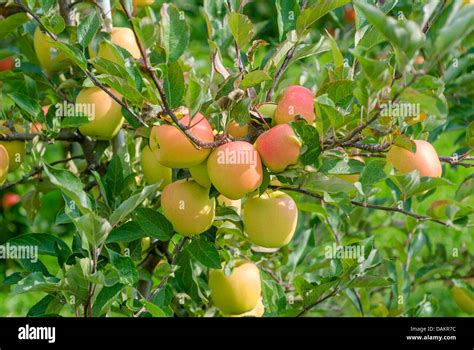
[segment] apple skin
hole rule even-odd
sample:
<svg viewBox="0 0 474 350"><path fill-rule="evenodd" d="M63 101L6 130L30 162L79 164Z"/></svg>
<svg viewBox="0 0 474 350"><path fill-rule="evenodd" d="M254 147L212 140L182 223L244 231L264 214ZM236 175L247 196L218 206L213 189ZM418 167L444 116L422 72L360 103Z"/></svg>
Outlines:
<svg viewBox="0 0 474 350"><path fill-rule="evenodd" d="M6 179L9 169L9 157L8 152L4 146L0 145L0 185L4 183Z"/></svg>
<svg viewBox="0 0 474 350"><path fill-rule="evenodd" d="M355 183L359 181L360 175L359 173L354 173L356 174L339 174L335 176L343 180L353 183ZM364 159L360 157L356 156L355 157L351 157L351 159L354 159L363 163L365 163Z"/></svg>
<svg viewBox="0 0 474 350"><path fill-rule="evenodd" d="M133 4L138 7L142 7L149 6L153 4L155 0L133 0Z"/></svg>
<svg viewBox="0 0 474 350"><path fill-rule="evenodd" d="M226 276L223 269L217 270L211 269L209 273L209 285L211 292L211 296L212 300L222 313L228 315L238 315L250 311L256 307L261 297L261 286L260 273L258 267L253 263L242 260L237 261L231 274Z"/></svg>
<svg viewBox="0 0 474 350"><path fill-rule="evenodd" d="M42 32L39 26L35 29L33 41L34 41L34 49L39 62L42 68L50 72L62 69L69 65L69 61L64 53L60 52L53 47L51 43L54 42L48 35Z"/></svg>
<svg viewBox="0 0 474 350"><path fill-rule="evenodd" d="M25 154L26 150L24 141L0 141L0 145L2 145L7 151L9 155L9 171L12 172L19 168L25 158ZM4 134L8 135L12 132L4 123L0 123L0 134ZM17 132L25 132L25 130L20 124L15 124L14 127Z"/></svg>
<svg viewBox="0 0 474 350"><path fill-rule="evenodd" d="M287 124L279 124L259 136L256 141L255 146L261 158L264 165L271 171L275 173L284 171L289 165L297 164L299 158L301 147L301 142L296 136L291 126Z"/></svg>
<svg viewBox="0 0 474 350"><path fill-rule="evenodd" d="M261 184L263 180L263 171L260 157L255 149L250 143L242 141L235 141L218 146L211 154L207 162L208 173L212 183L221 194L230 199L235 200L240 199L247 194L257 189Z"/></svg>
<svg viewBox="0 0 474 350"><path fill-rule="evenodd" d="M256 245L267 248L280 248L289 243L295 232L298 219L298 211L297 206L293 199L288 195L280 191L274 191L269 194L266 192L260 196L256 196L249 198L243 207L243 213L244 230L248 236L249 240Z"/></svg>
<svg viewBox="0 0 474 350"><path fill-rule="evenodd" d="M105 92L101 88L95 87L81 89L76 99L76 104L84 104L89 106L94 105L95 107L95 116L88 116L93 118L89 123L79 126L79 129L82 134L98 140L110 140L118 133L124 121L121 111L121 106L115 101ZM121 98L120 94L113 90L111 91L114 95Z"/></svg>
<svg viewBox="0 0 474 350"><path fill-rule="evenodd" d="M416 153L413 153L399 146L393 145L388 152L386 157L387 161L393 165L400 173L405 174L416 170L420 173L420 177L428 176L429 177L440 177L442 174L442 167L436 151L431 144L423 140L414 140L416 147Z"/></svg>
<svg viewBox="0 0 474 350"><path fill-rule="evenodd" d="M294 120L295 116L299 115L310 124L315 121L314 102L314 93L305 87L297 85L290 86L285 89L279 101L274 114L274 124L283 124Z"/></svg>
<svg viewBox="0 0 474 350"><path fill-rule="evenodd" d="M251 310L247 312L241 314L235 315L228 315L231 317L255 317L259 318L263 316L265 312L265 310L263 302L261 298L260 298L256 306Z"/></svg>
<svg viewBox="0 0 474 350"><path fill-rule="evenodd" d="M9 208L14 206L20 202L21 200L21 196L15 193L9 192L8 192L4 194L2 200L2 207L5 208Z"/></svg>
<svg viewBox="0 0 474 350"><path fill-rule="evenodd" d="M142 151L141 157L141 161L142 171L145 179L148 184L153 184L162 181L158 189L161 190L167 185L172 182L172 169L167 167L162 166L158 161L157 157L147 144Z"/></svg>
<svg viewBox="0 0 474 350"><path fill-rule="evenodd" d="M112 43L126 50L131 54L134 59L140 59L142 56L134 35L133 31L129 28L125 27L116 27L112 29L110 35L110 39ZM113 52L105 43L100 43L98 51L97 56L111 61L117 63L119 63ZM89 49L89 53L92 59L96 56L92 49Z"/></svg>
<svg viewBox="0 0 474 350"><path fill-rule="evenodd" d="M474 298L469 295L465 290L459 287L455 286L453 286L451 290L452 295L454 300L460 309L465 312L469 314L474 314ZM467 280L467 284L468 282L474 289L474 278Z"/></svg>
<svg viewBox="0 0 474 350"><path fill-rule="evenodd" d="M275 103L270 102L267 102L263 103L258 106L258 110L264 117L273 119L274 117L275 111L277 107L277 104Z"/></svg>
<svg viewBox="0 0 474 350"><path fill-rule="evenodd" d="M150 138L150 146L152 150L157 150L158 160L162 165L173 168L188 168L196 166L205 161L210 152L210 149L196 149L193 144L179 128L173 125L161 125L152 127ZM185 116L179 121L184 125L191 125L190 132L199 139L204 142L214 142L214 135L211 126L208 121L201 113L197 113L195 117L190 121L189 116Z"/></svg>
<svg viewBox="0 0 474 350"><path fill-rule="evenodd" d="M165 186L161 196L161 205L165 216L172 224L175 231L184 236L189 237L200 234L208 230L212 226L215 215L215 198L209 199L209 189L204 188L194 181L185 179L177 181Z"/></svg>
<svg viewBox="0 0 474 350"><path fill-rule="evenodd" d="M13 69L15 65L15 62L13 57L6 57L8 58L1 59L0 62L0 71L7 71Z"/></svg>
<svg viewBox="0 0 474 350"><path fill-rule="evenodd" d="M207 162L204 162L194 167L189 168L190 173L194 180L200 185L206 188L210 188L211 186L211 181L208 174L207 167Z"/></svg>
<svg viewBox="0 0 474 350"><path fill-rule="evenodd" d="M235 139L241 139L246 136L249 132L249 125L247 124L243 125L239 125L236 121L233 121L227 126L226 131L228 135Z"/></svg>

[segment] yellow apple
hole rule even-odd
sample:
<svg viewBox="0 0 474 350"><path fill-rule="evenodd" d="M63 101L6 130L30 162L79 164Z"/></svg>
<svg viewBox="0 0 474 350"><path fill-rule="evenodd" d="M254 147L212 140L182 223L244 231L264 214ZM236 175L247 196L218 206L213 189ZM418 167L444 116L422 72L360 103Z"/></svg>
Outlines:
<svg viewBox="0 0 474 350"><path fill-rule="evenodd" d="M154 3L154 0L133 0L133 4L138 7L143 7L151 5Z"/></svg>
<svg viewBox="0 0 474 350"><path fill-rule="evenodd" d="M457 286L453 286L451 290L452 295L454 300L460 309L469 314L474 314L474 293ZM465 282L474 288L474 278L468 278Z"/></svg>
<svg viewBox="0 0 474 350"><path fill-rule="evenodd" d="M61 69L67 67L69 64L69 62L66 55L53 47L52 43L55 41L48 36L48 35L42 32L39 25L34 32L33 43L35 52L41 67L48 71L53 71Z"/></svg>
<svg viewBox="0 0 474 350"><path fill-rule="evenodd" d="M150 148L147 144L142 150L141 159L142 171L145 179L148 184L152 184L157 183L161 181L161 184L159 188L161 190L167 185L172 182L172 169L167 167L162 166L158 161L158 158Z"/></svg>
<svg viewBox="0 0 474 350"><path fill-rule="evenodd" d="M8 173L9 167L9 157L8 152L4 146L0 145L0 185L4 183L6 179Z"/></svg>
<svg viewBox="0 0 474 350"><path fill-rule="evenodd" d="M211 186L211 181L208 174L207 167L207 162L204 162L196 166L189 168L190 173L194 180L200 185L206 188L210 188Z"/></svg>
<svg viewBox="0 0 474 350"><path fill-rule="evenodd" d="M235 262L235 267L230 275L226 276L223 269L219 270L211 269L209 273L209 285L211 292L211 296L212 300L222 313L229 315L234 314L238 315L250 311L256 307L261 297L261 286L260 273L258 267L253 263L244 260L240 260Z"/></svg>
<svg viewBox="0 0 474 350"><path fill-rule="evenodd" d="M249 132L249 126L248 124L240 125L235 121L233 121L227 126L226 131L228 135L235 139L241 139L246 136Z"/></svg>
<svg viewBox="0 0 474 350"><path fill-rule="evenodd" d="M139 47L136 41L135 36L133 32L130 28L124 27L116 27L111 30L110 36L110 41L114 44L124 49L130 53L133 58L138 59L142 57ZM107 43L100 43L98 51L97 56L111 61L117 63L118 63L118 59L115 57L114 52ZM93 59L96 55L90 47L88 52Z"/></svg>
<svg viewBox="0 0 474 350"><path fill-rule="evenodd" d="M228 315L231 317L262 317L265 311L264 305L262 300L260 297L260 299L255 307L251 310L247 312L241 314L235 315Z"/></svg>
<svg viewBox="0 0 474 350"><path fill-rule="evenodd" d="M284 246L289 243L295 232L298 218L298 210L296 204L292 198L285 193L278 191L274 191L269 193L266 192L260 196L254 196L248 199L243 208L243 215L244 229L250 241L255 244L267 248L279 248Z"/></svg>
<svg viewBox="0 0 474 350"><path fill-rule="evenodd" d="M275 111L277 107L277 103L267 102L265 103L263 103L258 106L258 110L265 118L269 118L273 119L274 117Z"/></svg>
<svg viewBox="0 0 474 350"><path fill-rule="evenodd" d="M0 141L0 145L4 146L8 153L9 157L9 170L10 172L14 171L19 168L23 161L25 157L25 151L26 153L25 145L25 141L14 140L16 141ZM0 134L6 135L11 134L12 131L10 129L5 123L0 123ZM22 126L18 124L14 124L14 128L16 132L21 133L25 132L25 130Z"/></svg>
<svg viewBox="0 0 474 350"><path fill-rule="evenodd" d="M97 87L83 88L76 98L76 107L80 106L83 111L89 111L90 121L86 124L79 127L81 133L92 138L102 140L110 140L118 133L124 121L121 111L121 106L115 101L105 92L101 89ZM116 91L112 90L111 91L114 95L120 98L121 97Z"/></svg>
<svg viewBox="0 0 474 350"><path fill-rule="evenodd" d="M204 188L194 181L185 179L174 182L166 186L163 191L161 197L161 205L165 216L172 224L175 231L180 234L188 237L200 234L206 231L212 226L215 215L215 198L209 198L209 189Z"/></svg>

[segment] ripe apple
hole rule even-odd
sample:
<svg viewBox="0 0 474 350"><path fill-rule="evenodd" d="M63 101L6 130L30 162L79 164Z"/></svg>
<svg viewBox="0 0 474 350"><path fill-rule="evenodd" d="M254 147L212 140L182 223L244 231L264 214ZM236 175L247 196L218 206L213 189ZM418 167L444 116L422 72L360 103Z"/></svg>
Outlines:
<svg viewBox="0 0 474 350"><path fill-rule="evenodd" d="M79 105L84 106L84 111L88 110L92 108L92 115L87 115L90 117L90 121L86 124L79 127L81 133L92 138L102 140L110 140L118 133L124 121L121 111L121 106L115 101L105 92L101 89L96 87L82 89L76 99L76 107ZM111 89L111 92L116 96L120 98L122 97L115 91Z"/></svg>
<svg viewBox="0 0 474 350"><path fill-rule="evenodd" d="M39 26L35 29L33 41L34 41L34 48L39 62L42 67L47 71L53 71L61 69L67 67L68 63L68 59L66 55L53 47L52 43L55 42L48 35L42 32Z"/></svg>
<svg viewBox="0 0 474 350"><path fill-rule="evenodd" d="M462 288L457 286L453 286L451 290L452 295L456 303L460 309L469 314L474 314L474 292L470 292ZM465 281L469 284L474 288L474 277Z"/></svg>
<svg viewBox="0 0 474 350"><path fill-rule="evenodd" d="M6 57L8 58L0 59L0 72L3 71L7 71L13 69L15 64L14 59L13 57Z"/></svg>
<svg viewBox="0 0 474 350"><path fill-rule="evenodd" d="M9 192L8 192L4 194L2 200L2 207L4 208L8 208L12 207L21 201L21 196L15 193Z"/></svg>
<svg viewBox="0 0 474 350"><path fill-rule="evenodd" d="M14 171L19 168L24 159L26 150L24 141L1 141L0 145L4 146L7 151L9 155L9 170L10 172ZM0 134L8 135L12 132L5 122L0 124ZM14 129L20 133L25 132L25 130L22 126L18 124L14 124Z"/></svg>
<svg viewBox="0 0 474 350"><path fill-rule="evenodd" d="M241 314L235 315L228 315L231 317L262 317L265 311L264 305L262 299L263 298L260 298L256 306L251 310L247 312Z"/></svg>
<svg viewBox="0 0 474 350"><path fill-rule="evenodd" d="M215 198L209 198L209 189L204 188L194 181L185 179L177 181L166 186L163 191L161 197L161 205L165 216L172 224L175 231L181 235L189 237L203 233L211 227L215 216Z"/></svg>
<svg viewBox="0 0 474 350"><path fill-rule="evenodd" d="M249 132L249 125L247 124L243 125L239 125L236 121L233 121L227 126L226 131L228 135L235 139L241 139L246 136Z"/></svg>
<svg viewBox="0 0 474 350"><path fill-rule="evenodd" d="M277 107L277 104L275 103L270 102L266 102L264 103L263 103L258 106L258 110L265 118L269 118L273 119L274 117L275 111Z"/></svg>
<svg viewBox="0 0 474 350"><path fill-rule="evenodd" d="M353 174L340 174L336 175L336 177L352 183L355 183L359 181L360 175L359 173L355 173ZM366 162L361 158L361 157L356 156L350 158L364 163Z"/></svg>
<svg viewBox="0 0 474 350"><path fill-rule="evenodd" d="M344 19L348 22L354 22L356 17L354 8L351 6L349 6L344 8Z"/></svg>
<svg viewBox="0 0 474 350"><path fill-rule="evenodd" d="M436 151L431 144L423 140L414 140L416 147L416 152L414 153L399 146L393 145L387 154L387 161L393 165L400 173L405 174L417 170L422 178L423 176L434 177L440 177L442 174L442 167Z"/></svg>
<svg viewBox="0 0 474 350"><path fill-rule="evenodd" d="M142 57L140 50L136 41L135 36L133 32L130 28L124 27L116 27L112 29L110 35L111 35L110 39L112 43L126 50L131 54L133 58L138 59ZM109 46L102 42L99 46L98 53L97 55L102 58L118 63L118 61L114 54L113 50ZM90 56L95 58L95 53L91 50L89 50Z"/></svg>
<svg viewBox="0 0 474 350"><path fill-rule="evenodd" d="M291 126L287 124L279 124L259 136L256 141L255 147L259 154L264 165L271 171L276 173L284 171L289 165L293 165L297 163L299 158L302 143L296 136Z"/></svg>
<svg viewBox="0 0 474 350"><path fill-rule="evenodd" d="M231 274L226 276L223 269L217 270L211 269L209 273L209 285L211 292L211 297L213 302L220 310L223 314L232 315L238 315L250 311L256 307L261 297L261 283L259 269L254 263L243 260L237 260Z"/></svg>
<svg viewBox="0 0 474 350"><path fill-rule="evenodd" d="M150 138L150 148L157 151L158 159L162 165L173 168L188 168L196 166L205 161L210 152L210 149L197 149L184 133L176 126L163 124L159 126L154 126L151 131ZM199 139L204 142L210 142L214 141L214 135L211 126L208 121L200 112L190 121L190 116L185 116L179 121L184 125L190 125L190 132Z"/></svg>
<svg viewBox="0 0 474 350"><path fill-rule="evenodd" d="M236 200L232 200L222 195L220 195L217 197L217 201L221 206L226 207L234 207L239 215L241 214L241 203L242 201L240 199Z"/></svg>
<svg viewBox="0 0 474 350"><path fill-rule="evenodd" d="M162 166L158 161L158 158L148 145L147 145L142 149L141 160L142 171L145 179L148 184L152 184L157 183L161 181L159 188L161 190L167 185L172 182L172 169L167 167Z"/></svg>
<svg viewBox="0 0 474 350"><path fill-rule="evenodd" d="M261 161L259 154L250 143L242 141L234 141L220 146L213 151L209 157L207 164L208 169L208 173L212 183L221 194L228 198L233 200L240 199L246 194L256 190L261 184L263 180L263 173Z"/></svg>
<svg viewBox="0 0 474 350"><path fill-rule="evenodd" d="M267 248L279 248L284 246L289 243L295 232L298 218L298 210L296 204L292 198L285 193L278 191L274 191L270 193L266 192L260 196L254 196L248 199L243 208L244 216L243 220L244 224L244 229L247 234L250 241L255 244Z"/></svg>
<svg viewBox="0 0 474 350"><path fill-rule="evenodd" d="M313 123L315 119L314 104L314 95L312 91L303 86L293 85L295 86L290 86L285 89L279 101L274 114L274 124L283 124L294 120L294 118L298 115L309 123Z"/></svg>
<svg viewBox="0 0 474 350"><path fill-rule="evenodd" d="M8 152L4 146L0 145L0 185L3 184L6 179L8 173L9 167L9 157Z"/></svg>
<svg viewBox="0 0 474 350"><path fill-rule="evenodd" d="M133 4L138 7L143 7L151 5L154 3L154 0L133 0Z"/></svg>
<svg viewBox="0 0 474 350"><path fill-rule="evenodd" d="M211 186L211 181L208 174L207 167L207 162L204 162L196 166L189 168L190 173L194 180L200 185L206 188L210 188Z"/></svg>

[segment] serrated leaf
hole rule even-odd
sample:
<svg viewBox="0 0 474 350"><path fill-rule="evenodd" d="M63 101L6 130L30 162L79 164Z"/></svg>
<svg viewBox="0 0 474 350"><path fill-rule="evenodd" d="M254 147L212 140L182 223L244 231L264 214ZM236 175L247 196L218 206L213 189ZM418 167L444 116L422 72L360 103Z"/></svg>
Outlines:
<svg viewBox="0 0 474 350"><path fill-rule="evenodd" d="M232 12L227 15L227 21L230 30L238 46L242 48L251 41L254 35L254 25L246 15L240 13Z"/></svg>

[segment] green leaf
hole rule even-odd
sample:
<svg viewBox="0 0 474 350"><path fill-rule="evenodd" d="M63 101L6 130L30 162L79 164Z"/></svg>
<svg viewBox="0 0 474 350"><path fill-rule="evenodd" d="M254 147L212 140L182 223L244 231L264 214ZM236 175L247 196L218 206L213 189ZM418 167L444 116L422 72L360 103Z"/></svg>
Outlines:
<svg viewBox="0 0 474 350"><path fill-rule="evenodd" d="M249 73L245 75L241 83L241 86L243 90L247 89L247 88L255 86L267 80L271 80L271 78L265 71L261 70L257 70L255 71L249 72Z"/></svg>
<svg viewBox="0 0 474 350"><path fill-rule="evenodd" d="M276 314L280 311L286 309L287 302L284 289L265 272L262 271L260 272L262 284L262 296L265 309L265 313Z"/></svg>
<svg viewBox="0 0 474 350"><path fill-rule="evenodd" d="M68 170L59 169L52 167L47 164L44 164L44 171L53 185L57 186L65 195L71 199L83 214L90 213L92 209L91 208L91 204L89 198L86 193L83 189L84 186L78 177L74 175ZM70 203L67 203L70 208Z"/></svg>
<svg viewBox="0 0 474 350"><path fill-rule="evenodd" d="M66 251L71 252L69 248L66 243L54 235L41 233L35 233L31 234L23 234L15 237L7 241L9 245L20 246L32 246L37 247L39 255L44 255L57 256L57 251L55 248L56 244Z"/></svg>
<svg viewBox="0 0 474 350"><path fill-rule="evenodd" d="M301 149L300 158L301 164L306 165L315 164L321 152L320 148L320 144L319 135L316 129L304 121L299 121L297 122L291 122L290 124L298 137L302 140L303 144Z"/></svg>
<svg viewBox="0 0 474 350"><path fill-rule="evenodd" d="M107 168L107 172L106 173L104 182L112 197L120 197L120 194L123 188L122 186L124 181L124 172L121 159L119 155L115 155L110 162Z"/></svg>
<svg viewBox="0 0 474 350"><path fill-rule="evenodd" d="M62 42L58 42L51 40L51 45L59 51L63 53L82 70L85 72L87 68L87 62L83 52L76 47L70 44L67 44Z"/></svg>
<svg viewBox="0 0 474 350"><path fill-rule="evenodd" d="M161 34L161 45L165 50L167 57L167 62L170 63L177 61L187 48L190 34L190 30L184 16L184 12L180 11L175 5L164 3L161 9L161 20L160 24Z"/></svg>
<svg viewBox="0 0 474 350"><path fill-rule="evenodd" d="M474 6L465 6L463 11L461 11L447 24L438 32L434 43L436 54L442 55L450 51L454 47L458 46L464 38L474 30Z"/></svg>
<svg viewBox="0 0 474 350"><path fill-rule="evenodd" d="M168 65L168 73L164 80L164 89L171 108L176 108L180 106L182 102L185 90L185 86L183 72L179 63L177 62Z"/></svg>
<svg viewBox="0 0 474 350"><path fill-rule="evenodd" d="M66 26L65 22L61 15L56 11L52 11L48 13L47 12L46 16L43 16L41 20L42 23L47 29L55 34L59 34L59 33L63 32Z"/></svg>
<svg viewBox="0 0 474 350"><path fill-rule="evenodd" d="M276 0L275 4L277 11L277 20L278 26L279 36L280 42L288 32L295 29L296 25L296 21L299 11L298 1L294 0Z"/></svg>
<svg viewBox="0 0 474 350"><path fill-rule="evenodd" d="M126 256L122 256L114 251L109 249L108 251L113 268L118 272L119 276L119 282L128 285L135 285L138 281L138 273L135 265L130 257Z"/></svg>
<svg viewBox="0 0 474 350"><path fill-rule="evenodd" d="M124 285L120 283L117 283L112 286L108 287L103 287L100 292L97 296L94 302L94 305L92 310L93 316L99 316L106 312L108 307L114 302L115 298L120 291L124 288Z"/></svg>
<svg viewBox="0 0 474 350"><path fill-rule="evenodd" d="M197 260L205 266L210 268L219 269L221 268L221 263L219 255L214 243L209 241L204 238L200 237L195 237L191 242L185 249Z"/></svg>
<svg viewBox="0 0 474 350"><path fill-rule="evenodd" d="M132 214L134 221L137 222L141 229L146 235L157 239L163 241L168 241L172 237L173 233L173 227L171 223L160 212L147 208L137 208Z"/></svg>
<svg viewBox="0 0 474 350"><path fill-rule="evenodd" d="M93 213L88 213L78 218L73 220L76 227L80 233L84 234L88 242L94 247L98 247L106 241L107 237L111 231L112 227L108 220L98 216Z"/></svg>
<svg viewBox="0 0 474 350"><path fill-rule="evenodd" d="M12 292L12 295L15 295L23 293L28 292L40 291L48 293L59 291L64 289L61 285L60 280L54 277L48 277L44 276L42 272L33 272L20 281L18 283L15 288Z"/></svg>
<svg viewBox="0 0 474 350"><path fill-rule="evenodd" d="M384 171L384 167L385 163L383 160L373 160L368 162L362 171L359 181L364 185L368 185L376 183L385 180L387 176Z"/></svg>
<svg viewBox="0 0 474 350"><path fill-rule="evenodd" d="M153 184L145 187L138 193L132 196L123 202L121 204L112 214L110 217L110 225L115 226L126 218L130 214L147 198L153 194L157 194L158 192L157 190L161 183L156 183L158 184Z"/></svg>
<svg viewBox="0 0 474 350"><path fill-rule="evenodd" d="M153 317L167 317L166 313L158 306L150 302L145 299L141 299L140 301L142 304L146 309Z"/></svg>
<svg viewBox="0 0 474 350"><path fill-rule="evenodd" d="M100 22L96 12L94 10L91 14L82 18L77 28L77 35L78 41L82 47L87 47L90 43L98 31L100 27Z"/></svg>
<svg viewBox="0 0 474 350"><path fill-rule="evenodd" d="M350 0L327 0L323 1L317 1L316 4L311 7L304 9L299 16L296 23L296 30L300 35L309 28L312 24L325 15L329 12L333 10L350 2Z"/></svg>
<svg viewBox="0 0 474 350"><path fill-rule="evenodd" d="M189 110L192 117L196 115L196 113L200 110L203 100L203 90L202 83L198 81L192 77L190 77L187 87L185 97L185 105Z"/></svg>
<svg viewBox="0 0 474 350"><path fill-rule="evenodd" d="M130 221L118 227L117 227L112 230L107 238L106 243L119 242L125 242L125 243L134 241L148 236L142 229L138 222Z"/></svg>
<svg viewBox="0 0 474 350"><path fill-rule="evenodd" d="M19 92L14 92L7 95L14 101L17 106L28 114L33 117L35 117L41 112L41 108L36 99L26 95Z"/></svg>
<svg viewBox="0 0 474 350"><path fill-rule="evenodd" d="M18 13L16 13L9 16L5 18L0 21L0 37L5 38L8 34L12 34L25 23L29 21L29 19L26 13L22 12Z"/></svg>
<svg viewBox="0 0 474 350"><path fill-rule="evenodd" d="M241 48L243 47L251 41L254 35L254 25L246 15L240 13L232 12L227 15L227 21L230 30L238 46Z"/></svg>
<svg viewBox="0 0 474 350"><path fill-rule="evenodd" d="M109 75L99 75L97 78L104 84L109 86L123 96L124 98L133 103L139 104L139 103L143 102L144 98L138 90L125 79L120 77Z"/></svg>
<svg viewBox="0 0 474 350"><path fill-rule="evenodd" d="M333 56L334 65L338 68L338 67L342 67L344 64L344 58L336 42L332 36L328 33L327 32L327 36L329 40Z"/></svg>
<svg viewBox="0 0 474 350"><path fill-rule="evenodd" d="M89 292L90 261L88 258L80 259L76 257L75 260L75 264L69 267L68 268L65 274L65 278L70 291L72 292L74 296L84 301L87 299Z"/></svg>
<svg viewBox="0 0 474 350"><path fill-rule="evenodd" d="M347 288L368 288L379 287L390 286L394 284L394 281L389 278L388 279L383 277L367 275L365 275L356 278L349 283L347 284Z"/></svg>

